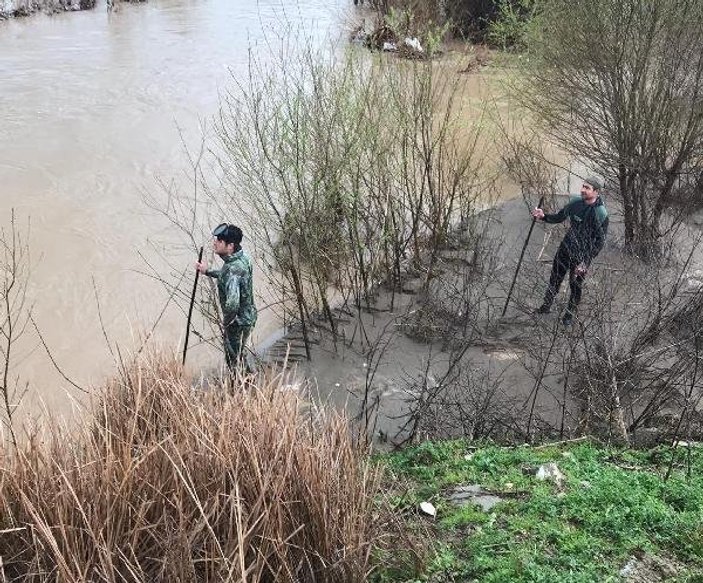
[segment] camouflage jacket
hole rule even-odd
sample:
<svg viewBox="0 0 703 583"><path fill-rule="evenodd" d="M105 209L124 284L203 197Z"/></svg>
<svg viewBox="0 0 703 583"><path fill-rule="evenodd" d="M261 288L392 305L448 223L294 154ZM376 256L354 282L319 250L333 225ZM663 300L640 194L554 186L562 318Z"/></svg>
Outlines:
<svg viewBox="0 0 703 583"><path fill-rule="evenodd" d="M224 258L224 266L219 270L207 270L205 275L218 279L217 284L220 302L223 312L225 326L253 326L257 319L257 312L254 301L253 286L253 264L250 256L241 249L235 253Z"/></svg>

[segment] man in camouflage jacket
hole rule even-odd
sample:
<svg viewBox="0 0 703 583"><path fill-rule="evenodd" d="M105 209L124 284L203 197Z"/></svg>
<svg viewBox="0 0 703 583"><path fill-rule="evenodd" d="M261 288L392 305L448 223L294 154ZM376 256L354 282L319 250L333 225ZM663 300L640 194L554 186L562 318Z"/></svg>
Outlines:
<svg viewBox="0 0 703 583"><path fill-rule="evenodd" d="M582 184L580 196L572 197L568 204L557 213L547 214L540 208L534 209L531 214L535 218L551 224L560 223L569 218L570 227L563 240L554 259L549 283L542 305L535 311L539 314L549 313L552 304L566 274L568 271L571 291L567 309L563 317L563 325L570 325L581 298L584 279L591 262L603 248L608 228L608 213L599 194L602 188L600 180L594 177L589 177Z"/></svg>
<svg viewBox="0 0 703 583"><path fill-rule="evenodd" d="M196 263L196 268L202 273L217 280L218 293L223 315L224 343L225 356L228 367L233 371L242 362L246 363L244 356L244 348L257 319L257 312L254 301L253 288L253 264L251 258L241 248L243 233L239 227L222 223L213 232L213 250L225 262L220 270L209 269L206 262Z"/></svg>

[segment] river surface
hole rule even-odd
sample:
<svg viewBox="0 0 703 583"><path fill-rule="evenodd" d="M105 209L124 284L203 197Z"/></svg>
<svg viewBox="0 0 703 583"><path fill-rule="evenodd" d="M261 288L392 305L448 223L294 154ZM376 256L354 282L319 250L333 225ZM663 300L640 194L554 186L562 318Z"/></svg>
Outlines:
<svg viewBox="0 0 703 583"><path fill-rule="evenodd" d="M299 0L284 5L280 0L151 0L148 4L122 5L117 13L108 15L103 4L91 11L0 22L0 226L7 229L13 207L22 226L30 219L31 273L28 294L42 336L62 372L82 387L96 386L116 369L105 336L127 354L136 349L167 303L168 291L151 276L144 258L158 268L158 250L182 244L184 239L144 202L144 193L158 192L158 178L187 190L189 166L183 147L197 148L200 142L199 126L218 112L219 94L231 84L231 76L245 78L250 47L259 53L274 50L285 27L301 28L318 43L340 38L352 2L345 0ZM35 332L29 329L14 356L14 372L22 384L29 383L28 403L34 411L42 402L49 412L68 412L74 391L55 369ZM155 330L154 343L176 352L181 344L185 326L182 310L170 304ZM196 346L188 358L193 368L212 363L213 353ZM275 318L263 311L258 328L259 342L276 328Z"/></svg>

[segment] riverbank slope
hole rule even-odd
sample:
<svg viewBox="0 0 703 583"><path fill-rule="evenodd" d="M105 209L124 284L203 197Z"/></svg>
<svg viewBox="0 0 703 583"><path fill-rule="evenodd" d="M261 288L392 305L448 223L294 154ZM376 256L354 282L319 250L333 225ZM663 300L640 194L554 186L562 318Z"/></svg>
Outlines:
<svg viewBox="0 0 703 583"><path fill-rule="evenodd" d="M334 335L322 321L315 330L310 361L306 361L302 335L294 330L268 350L269 362L294 362L316 399L346 408L349 414L366 423L379 446L398 445L426 437L487 438L520 442L573 438L593 431L604 439L645 445L672 438L686 398L677 385L657 372L671 367L683 371L684 364L674 364L692 340L677 322L700 297L703 256L695 243L696 225L679 234L679 252L657 267L639 262L624 251L622 214L617 202L604 195L611 217L608 243L591 267L576 325L564 328L559 315L567 302L569 287L565 280L552 315L534 315L547 286L552 259L567 226L538 223L529 242L506 314L501 315L531 221L528 201L515 197L483 212L446 242L440 254L439 267L430 276L420 268L408 271L400 286L380 286L368 306L339 308L336 313L338 328ZM700 434L700 395L697 389L688 398L694 400L693 415L677 431ZM650 342L640 341L658 317L661 321ZM667 292L671 298L666 310L655 299ZM559 198L549 204L556 210L567 200ZM613 396L613 377L619 385Z"/></svg>
<svg viewBox="0 0 703 583"><path fill-rule="evenodd" d="M0 20L11 18L25 17L38 12L53 14L54 13L85 10L94 8L96 4L96 0L3 0L0 3Z"/></svg>

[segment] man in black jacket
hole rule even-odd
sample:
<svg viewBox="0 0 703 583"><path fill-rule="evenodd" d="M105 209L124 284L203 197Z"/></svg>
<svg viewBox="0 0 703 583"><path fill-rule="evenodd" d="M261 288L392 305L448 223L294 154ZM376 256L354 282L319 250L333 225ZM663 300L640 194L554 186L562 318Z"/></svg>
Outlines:
<svg viewBox="0 0 703 583"><path fill-rule="evenodd" d="M602 188L600 180L594 177L589 177L583 183L579 197L572 197L568 204L557 213L547 215L541 208L535 208L531 213L534 218L551 224L560 223L569 217L570 227L561 244L554 259L549 284L542 305L535 311L539 314L546 314L550 312L551 306L567 272L569 272L571 292L567 309L563 317L563 324L567 326L573 322L573 316L581 299L583 282L591 262L603 248L609 221L607 211L599 194Z"/></svg>

